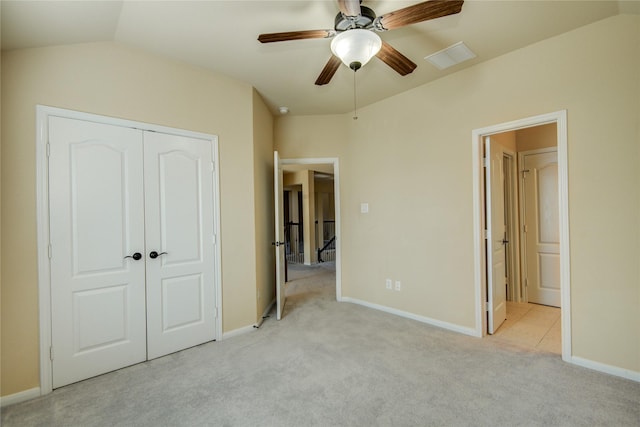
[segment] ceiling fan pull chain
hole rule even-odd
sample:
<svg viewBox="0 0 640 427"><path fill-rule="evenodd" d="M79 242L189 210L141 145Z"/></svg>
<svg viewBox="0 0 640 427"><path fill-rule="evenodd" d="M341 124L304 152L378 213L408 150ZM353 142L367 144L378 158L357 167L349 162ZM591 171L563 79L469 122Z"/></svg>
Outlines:
<svg viewBox="0 0 640 427"><path fill-rule="evenodd" d="M353 76L354 76L354 100L354 113L353 120L357 120L358 119L357 110L357 105L356 86L356 71L358 70L354 70Z"/></svg>

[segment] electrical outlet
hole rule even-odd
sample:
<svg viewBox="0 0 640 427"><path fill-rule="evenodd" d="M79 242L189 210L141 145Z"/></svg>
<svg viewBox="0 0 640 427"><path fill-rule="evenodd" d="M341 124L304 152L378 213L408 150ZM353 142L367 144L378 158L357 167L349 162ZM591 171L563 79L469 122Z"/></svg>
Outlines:
<svg viewBox="0 0 640 427"><path fill-rule="evenodd" d="M386 289L391 290L392 288L392 280L390 279L386 279Z"/></svg>
<svg viewBox="0 0 640 427"><path fill-rule="evenodd" d="M401 289L401 282L397 280L396 282L395 280L395 289L396 291L400 291Z"/></svg>

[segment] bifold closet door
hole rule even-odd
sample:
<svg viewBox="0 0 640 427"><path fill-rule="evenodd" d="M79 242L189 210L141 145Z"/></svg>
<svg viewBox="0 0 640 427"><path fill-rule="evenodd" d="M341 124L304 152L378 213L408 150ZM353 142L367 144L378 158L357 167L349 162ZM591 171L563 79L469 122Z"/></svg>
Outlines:
<svg viewBox="0 0 640 427"><path fill-rule="evenodd" d="M49 141L50 147L49 170L51 287L53 384L54 388L146 360L144 209L142 132L139 130L53 116L49 120Z"/></svg>
<svg viewBox="0 0 640 427"><path fill-rule="evenodd" d="M216 323L214 277L215 251L213 188L213 157L211 141L152 132L144 132L145 176L147 299L148 358L151 359L215 339Z"/></svg>

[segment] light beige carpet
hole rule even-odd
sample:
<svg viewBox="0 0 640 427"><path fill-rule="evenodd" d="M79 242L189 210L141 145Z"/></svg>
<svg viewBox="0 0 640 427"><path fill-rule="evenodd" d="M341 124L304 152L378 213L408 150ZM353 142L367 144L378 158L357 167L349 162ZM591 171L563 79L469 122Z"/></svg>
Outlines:
<svg viewBox="0 0 640 427"><path fill-rule="evenodd" d="M336 302L332 263L309 268L292 267L285 318L279 322L270 317L257 331L219 342L207 344L58 389L48 396L5 408L1 417L3 427L24 426L640 426L640 384L564 363L557 355L514 347L484 339L469 337L356 305Z"/></svg>

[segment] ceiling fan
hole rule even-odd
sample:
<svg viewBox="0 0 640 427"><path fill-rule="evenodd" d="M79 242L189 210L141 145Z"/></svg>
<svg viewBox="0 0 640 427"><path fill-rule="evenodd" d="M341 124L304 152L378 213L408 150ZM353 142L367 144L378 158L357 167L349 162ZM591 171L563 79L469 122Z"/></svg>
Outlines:
<svg viewBox="0 0 640 427"><path fill-rule="evenodd" d="M362 0L338 0L340 12L336 15L334 30L307 30L260 34L257 40L263 43L267 43L305 39L334 38L332 42L332 55L315 82L316 85L324 85L330 82L342 61L355 71L363 65L374 55L380 59L402 76L409 74L414 71L417 65L386 42L382 41L374 32L382 32L433 19L460 13L464 0L430 0L377 16L373 10L360 4ZM347 38L347 33L349 38L364 42L364 49L369 52L361 57L357 56L345 60L338 45ZM347 45L346 49L353 53L357 49ZM353 42L349 40L346 44Z"/></svg>

